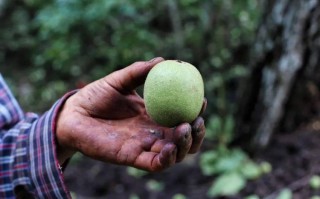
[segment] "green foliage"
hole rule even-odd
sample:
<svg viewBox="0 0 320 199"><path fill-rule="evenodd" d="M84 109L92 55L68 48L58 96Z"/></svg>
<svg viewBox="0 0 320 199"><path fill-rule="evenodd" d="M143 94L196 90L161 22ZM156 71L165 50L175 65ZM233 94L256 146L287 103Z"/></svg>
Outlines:
<svg viewBox="0 0 320 199"><path fill-rule="evenodd" d="M255 195L252 195L245 197L245 199L259 199L259 196Z"/></svg>
<svg viewBox="0 0 320 199"><path fill-rule="evenodd" d="M224 149L212 150L204 152L201 157L200 162L201 168L204 174L207 175L213 175L221 173L226 173L234 171L241 168L244 162L245 163L248 159L248 158L244 152L243 154L243 151L236 149L232 150Z"/></svg>
<svg viewBox="0 0 320 199"><path fill-rule="evenodd" d="M281 191L279 194L276 199L292 199L293 195L292 197L292 191L289 189L286 188L282 190Z"/></svg>
<svg viewBox="0 0 320 199"><path fill-rule="evenodd" d="M164 184L161 182L154 180L149 180L146 184L147 189L148 189L155 192L159 192L163 190L164 188Z"/></svg>
<svg viewBox="0 0 320 199"><path fill-rule="evenodd" d="M78 164L83 160L84 156L82 153L76 152L78 153L75 153L72 157L69 162L70 165L74 164Z"/></svg>
<svg viewBox="0 0 320 199"><path fill-rule="evenodd" d="M241 169L241 171L240 171L243 176L247 179L253 180L251 179L256 179L262 175L263 174L261 166L260 166L253 162L249 161L245 163Z"/></svg>
<svg viewBox="0 0 320 199"><path fill-rule="evenodd" d="M311 188L316 190L320 189L320 176L316 175L315 175L311 177L309 183L309 184Z"/></svg>
<svg viewBox="0 0 320 199"><path fill-rule="evenodd" d="M260 164L262 172L265 173L270 173L272 171L272 167L270 163L266 162L263 162Z"/></svg>
<svg viewBox="0 0 320 199"><path fill-rule="evenodd" d="M200 164L202 170L205 175L216 175L217 179L213 184L208 192L208 196L227 196L236 194L245 187L247 180L255 179L259 177L264 173L272 171L270 164L264 163L260 165L254 163L241 149L229 149L228 145L233 139L234 135L235 121L234 115L237 101L229 99L235 97L237 93L235 92L236 88L233 83L246 76L248 71L244 64L239 61L235 61L235 56L233 50L238 48L241 49L240 37L242 41L250 42L250 35L252 35L258 17L254 10L257 6L255 1L224 1L217 1L217 6L221 6L221 10L230 9L232 14L227 16L219 12L218 17L235 17L240 21L226 19L227 23L221 26L215 28L212 34L216 34L215 38L220 38L214 44L218 51L213 51L212 55L202 67L206 70L211 71L206 78L206 92L207 98L212 101L209 105L209 111L211 111L207 124L206 139L217 141L218 150L210 150L202 154ZM239 28L233 24L241 24L245 27ZM226 33L229 28L230 32ZM246 6L246 10L242 9ZM228 186L222 185L226 183Z"/></svg>
<svg viewBox="0 0 320 199"><path fill-rule="evenodd" d="M188 198L184 195L179 193L174 195L173 194L172 199L186 199Z"/></svg>
<svg viewBox="0 0 320 199"><path fill-rule="evenodd" d="M213 113L224 118L227 113L232 113L235 102L230 101L230 96L234 91L230 84L238 78L246 74L247 52L246 45L251 42L259 15L257 11L258 4L256 0L232 1L186 0L162 1L140 0L136 1L122 0L99 0L95 1L83 0L51 0L47 1L31 0L16 2L5 0L0 10L0 45L0 65L8 79L16 79L11 84L23 106L30 110L42 111L46 109L67 90L75 88L80 84L89 82L138 60L146 60L156 56L185 60L199 67L205 78L207 95L209 100L208 113ZM29 90L25 91L24 85L28 85ZM239 55L238 51L245 53Z"/></svg>
<svg viewBox="0 0 320 199"><path fill-rule="evenodd" d="M71 1L55 1L51 4L46 5L37 15L35 19L36 26L39 27L39 36L40 40L43 44L41 50L44 55L39 64L51 63L55 69L63 70L71 75L73 67L86 68L94 66L101 69L105 68L104 73L111 72L114 68L120 64L125 64L129 60L149 59L155 55L147 53L150 49L155 48L159 40L146 26L152 17L151 10L147 10L150 1L144 1L135 6L131 1L125 0L120 1L116 0L80 1L75 0ZM109 67L103 67L107 63ZM148 11L142 12L144 10Z"/></svg>
<svg viewBox="0 0 320 199"><path fill-rule="evenodd" d="M76 193L75 193L71 191L70 193L71 197L71 198L76 199L78 198Z"/></svg>
<svg viewBox="0 0 320 199"><path fill-rule="evenodd" d="M226 174L219 176L216 180L214 184L215 185L211 187L208 192L208 196L212 197L219 196L231 196L236 194L243 188L244 188L246 183L244 178L238 173L226 173Z"/></svg>
<svg viewBox="0 0 320 199"><path fill-rule="evenodd" d="M209 118L207 126L208 131L206 134L206 138L209 139L213 140L217 140L220 145L227 145L231 140L232 142L233 136L234 126L235 124L233 115L230 114L226 116L225 117L217 115L213 115Z"/></svg>
<svg viewBox="0 0 320 199"><path fill-rule="evenodd" d="M128 175L138 178L140 178L148 174L149 173L143 170L138 169L131 167L127 167L127 171Z"/></svg>
<svg viewBox="0 0 320 199"><path fill-rule="evenodd" d="M140 199L140 197L136 194L131 194L129 198L130 199Z"/></svg>
<svg viewBox="0 0 320 199"><path fill-rule="evenodd" d="M236 194L243 189L247 181L256 179L265 173L271 171L271 167L269 163L264 162L260 164L253 162L242 150L238 149L230 149L223 147L221 147L216 150L210 150L202 154L200 160L200 164L203 174L208 176L213 175L218 176L213 183L211 187L208 192L209 197L218 196L228 196Z"/></svg>

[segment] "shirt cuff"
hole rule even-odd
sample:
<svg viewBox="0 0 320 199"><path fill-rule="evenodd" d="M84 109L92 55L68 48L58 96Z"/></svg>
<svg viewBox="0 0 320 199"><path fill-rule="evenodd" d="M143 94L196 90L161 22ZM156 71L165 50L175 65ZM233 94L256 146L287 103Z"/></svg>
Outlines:
<svg viewBox="0 0 320 199"><path fill-rule="evenodd" d="M71 198L70 194L65 184L63 175L59 167L59 163L57 158L55 140L55 133L57 117L60 110L67 99L77 91L72 91L65 95L52 106L52 108L40 117L32 113L27 113L25 119L26 123L25 130L22 130L18 138L16 153L27 154L24 156L18 155L15 161L14 177L16 180L15 185L27 184L32 185L28 187L32 193L38 198ZM29 170L18 168L26 168L25 164L28 164ZM28 177L24 177L22 176L30 176Z"/></svg>

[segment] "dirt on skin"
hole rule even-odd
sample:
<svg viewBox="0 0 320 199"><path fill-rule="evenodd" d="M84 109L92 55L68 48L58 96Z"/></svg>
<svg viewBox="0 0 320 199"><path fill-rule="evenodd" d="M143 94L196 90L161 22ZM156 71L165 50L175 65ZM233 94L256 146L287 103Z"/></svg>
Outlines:
<svg viewBox="0 0 320 199"><path fill-rule="evenodd" d="M189 199L207 199L207 192L209 188L214 181L214 177L203 176L198 165L199 155L194 155L187 158L186 160L163 172L159 173L148 174L141 177L135 177L128 175L126 167L103 163L83 157L74 159L65 171L65 178L67 185L71 191L75 193L77 199L96 199L100 198L123 199L134 199L138 197L141 199L170 199L177 194L182 194ZM284 188L288 188L292 190L294 199L307 199L315 195L320 195L320 190L313 190L309 184L310 177L317 174L320 175L320 126L315 122L300 130L294 133L279 134L274 137L269 147L255 157L255 161L266 161L272 164L272 172L263 176L257 180L249 182L244 190L236 196L232 197L217 197L228 199L239 199L244 198L249 195L255 194L263 198L271 199L276 198L279 192Z"/></svg>

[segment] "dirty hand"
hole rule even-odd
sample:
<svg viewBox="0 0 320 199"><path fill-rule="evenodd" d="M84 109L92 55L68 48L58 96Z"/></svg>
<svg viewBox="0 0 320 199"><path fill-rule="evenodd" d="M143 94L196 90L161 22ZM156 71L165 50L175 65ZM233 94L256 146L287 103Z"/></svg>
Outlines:
<svg viewBox="0 0 320 199"><path fill-rule="evenodd" d="M150 119L146 112L144 101L135 91L136 87L144 83L146 76L153 66L162 61L162 58L156 58L147 62L137 62L121 70L115 72L86 86L70 97L65 103L59 115L57 122L57 130L56 134L58 159L61 164L78 151L89 157L106 162L131 166L150 171L160 171L182 160L189 153L194 153L198 151L203 140L205 132L204 120L199 116L192 124L184 123L174 128L169 128L158 125ZM203 112L206 106L206 102L204 99Z"/></svg>

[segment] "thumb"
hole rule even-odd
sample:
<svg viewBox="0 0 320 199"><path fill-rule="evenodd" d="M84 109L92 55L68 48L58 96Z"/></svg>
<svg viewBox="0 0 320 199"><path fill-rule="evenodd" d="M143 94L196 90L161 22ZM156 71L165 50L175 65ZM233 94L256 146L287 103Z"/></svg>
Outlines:
<svg viewBox="0 0 320 199"><path fill-rule="evenodd" d="M127 67L124 68L120 70L114 72L104 78L105 81L110 85L117 90L122 93L125 92L130 92L142 84L143 84L149 71L158 63L162 62L164 59L160 57L158 57L148 61L142 61L136 62Z"/></svg>

